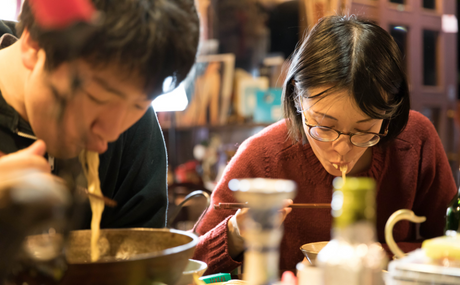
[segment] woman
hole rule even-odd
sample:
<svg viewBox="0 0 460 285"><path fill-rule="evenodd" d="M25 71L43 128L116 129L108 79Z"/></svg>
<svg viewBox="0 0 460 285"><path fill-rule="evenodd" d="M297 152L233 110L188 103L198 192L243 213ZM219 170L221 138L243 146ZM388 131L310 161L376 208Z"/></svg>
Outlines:
<svg viewBox="0 0 460 285"><path fill-rule="evenodd" d="M242 144L228 166L212 197L212 204L223 202L236 202L227 184L232 178L263 177L290 179L297 183L298 191L293 203L330 203L332 195L332 179L346 170L348 176L362 176L375 178L377 184L377 217L376 221L378 240L384 243L384 225L391 214L400 209L411 209L419 216L426 216L427 220L420 227L419 233L424 239L443 235L444 215L449 200L455 195L456 187L443 147L434 127L424 116L410 109L409 91L398 46L387 32L371 22L350 17L335 16L322 19L313 29L310 34L295 53L284 86L285 119L268 127ZM215 210L211 208L196 229L202 236L194 258L206 261L209 267L208 273L229 271L241 264L244 247L238 226L242 213L229 210ZM295 264L303 259L299 247L305 243L329 240L332 217L329 209L297 209L284 220L285 234L281 243L280 270L294 270ZM394 238L406 253L420 246L418 233L414 224L402 220L394 227Z"/></svg>

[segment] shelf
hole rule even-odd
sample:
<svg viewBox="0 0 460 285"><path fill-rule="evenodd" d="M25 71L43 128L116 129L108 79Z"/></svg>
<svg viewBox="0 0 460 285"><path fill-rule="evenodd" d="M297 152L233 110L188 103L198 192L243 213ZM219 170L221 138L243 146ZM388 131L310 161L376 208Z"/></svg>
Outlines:
<svg viewBox="0 0 460 285"><path fill-rule="evenodd" d="M216 125L210 125L196 126L180 127L176 127L175 126L174 131L194 131L202 129L207 129L211 131L224 131L233 130L241 128L242 129L246 129L260 127L266 127L270 125L272 123L247 123L245 124L238 124ZM163 128L163 132L168 132L172 129L170 128Z"/></svg>

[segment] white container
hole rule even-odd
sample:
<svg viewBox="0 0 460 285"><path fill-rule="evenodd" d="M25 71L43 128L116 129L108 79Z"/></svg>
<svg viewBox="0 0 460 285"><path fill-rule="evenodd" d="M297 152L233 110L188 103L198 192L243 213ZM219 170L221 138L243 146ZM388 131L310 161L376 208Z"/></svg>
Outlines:
<svg viewBox="0 0 460 285"><path fill-rule="evenodd" d="M424 254L423 250L420 249L410 253L407 257L392 261L389 264L389 270L388 277L386 280L386 285L449 285L460 284L460 268L454 267L446 267L437 265L427 264L431 261Z"/></svg>

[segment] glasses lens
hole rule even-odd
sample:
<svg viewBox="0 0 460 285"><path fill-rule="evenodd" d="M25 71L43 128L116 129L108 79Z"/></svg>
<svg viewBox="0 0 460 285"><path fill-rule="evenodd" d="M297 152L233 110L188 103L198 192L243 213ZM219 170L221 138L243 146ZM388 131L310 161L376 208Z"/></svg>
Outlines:
<svg viewBox="0 0 460 285"><path fill-rule="evenodd" d="M377 135L369 134L356 134L351 137L351 142L357 146L367 147L372 146L378 143L380 139L381 138Z"/></svg>
<svg viewBox="0 0 460 285"><path fill-rule="evenodd" d="M326 128L318 127L312 127L310 130L310 135L314 138L321 141L331 141L336 140L339 134L334 130Z"/></svg>

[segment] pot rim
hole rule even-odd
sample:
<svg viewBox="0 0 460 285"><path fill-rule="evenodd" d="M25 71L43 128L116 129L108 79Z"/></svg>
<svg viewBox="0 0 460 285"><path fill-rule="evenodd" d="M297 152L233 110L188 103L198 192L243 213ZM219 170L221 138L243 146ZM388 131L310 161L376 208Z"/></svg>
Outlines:
<svg viewBox="0 0 460 285"><path fill-rule="evenodd" d="M135 261L139 261L156 257L161 256L165 256L175 254L181 252L187 251L191 249L195 248L198 242L198 236L193 233L175 229L159 228L123 228L119 229L100 229L101 233L106 232L138 231L149 232L169 232L187 236L193 240L185 244L160 251L149 253L136 254L131 257L127 259L121 260L117 259L114 257L107 257L101 260L94 262L72 262L68 260L69 265L77 265L102 264L130 262ZM70 235L74 233L90 232L92 230L86 229L88 230L76 230L70 231Z"/></svg>

